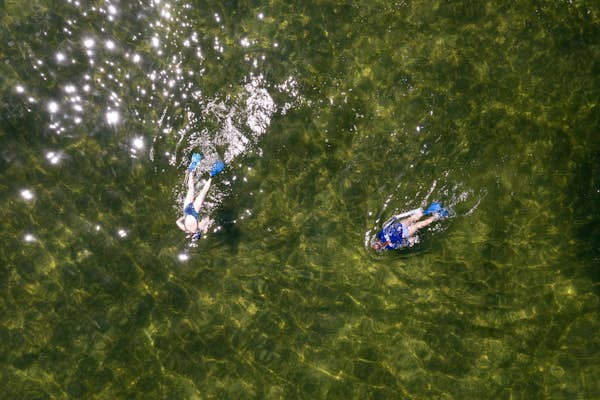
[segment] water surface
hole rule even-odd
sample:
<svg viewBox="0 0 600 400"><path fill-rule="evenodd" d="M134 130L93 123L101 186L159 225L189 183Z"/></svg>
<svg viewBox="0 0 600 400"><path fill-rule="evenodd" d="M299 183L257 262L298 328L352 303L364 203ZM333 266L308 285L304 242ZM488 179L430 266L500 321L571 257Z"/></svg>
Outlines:
<svg viewBox="0 0 600 400"><path fill-rule="evenodd" d="M279 1L15 1L0 1L0 116L0 208L1 224L0 359L1 397L25 399L76 398L289 399L293 398L522 399L590 399L600 397L599 242L600 167L599 150L600 9L596 1L484 2L460 1L283 2ZM202 173L219 157L228 165L212 186L205 211L214 219L209 235L192 246L175 225L181 206L185 168L193 151L203 152ZM375 254L364 245L389 215L423 205L435 199L449 206L452 216L424 231L416 247L393 254Z"/></svg>

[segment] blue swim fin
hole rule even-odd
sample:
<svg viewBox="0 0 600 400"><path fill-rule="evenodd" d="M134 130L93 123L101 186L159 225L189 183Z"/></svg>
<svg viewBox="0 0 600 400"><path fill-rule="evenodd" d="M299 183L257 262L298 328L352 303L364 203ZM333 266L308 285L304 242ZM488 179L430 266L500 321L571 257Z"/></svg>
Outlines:
<svg viewBox="0 0 600 400"><path fill-rule="evenodd" d="M430 215L435 213L439 213L442 208L441 204L438 202L432 202L430 206L424 211L424 215Z"/></svg>
<svg viewBox="0 0 600 400"><path fill-rule="evenodd" d="M188 169L190 171L188 172L193 172L198 166L202 158L202 156L198 153L194 153L191 158L191 162Z"/></svg>
<svg viewBox="0 0 600 400"><path fill-rule="evenodd" d="M449 216L449 212L444 208L443 208L439 202L432 202L430 206L424 211L424 215L429 215L436 214L441 218L445 218Z"/></svg>
<svg viewBox="0 0 600 400"><path fill-rule="evenodd" d="M218 160L218 161L215 162L211 171L210 176L213 177L224 169L224 164L223 162Z"/></svg>

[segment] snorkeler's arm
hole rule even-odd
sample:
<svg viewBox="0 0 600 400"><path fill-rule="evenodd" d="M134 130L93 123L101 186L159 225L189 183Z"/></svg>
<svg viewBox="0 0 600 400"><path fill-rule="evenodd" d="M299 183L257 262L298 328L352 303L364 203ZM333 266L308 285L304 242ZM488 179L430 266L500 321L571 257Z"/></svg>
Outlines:
<svg viewBox="0 0 600 400"><path fill-rule="evenodd" d="M183 223L185 217L180 217L176 222L176 223L181 230L186 231L186 229Z"/></svg>

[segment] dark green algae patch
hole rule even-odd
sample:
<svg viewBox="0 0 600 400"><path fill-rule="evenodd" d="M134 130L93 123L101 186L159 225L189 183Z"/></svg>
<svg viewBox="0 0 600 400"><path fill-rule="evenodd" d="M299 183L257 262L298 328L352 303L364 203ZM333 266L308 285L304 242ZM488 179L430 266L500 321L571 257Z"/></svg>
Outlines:
<svg viewBox="0 0 600 400"><path fill-rule="evenodd" d="M600 175L599 142L600 8L592 1L515 3L441 2L189 2L172 2L170 12L176 19L156 25L163 9L144 2L118 3L113 22L105 2L0 2L0 172L0 363L1 397L24 399L83 398L238 398L591 399L600 396L599 292L598 288ZM207 143L219 150L229 144L219 136L226 121L216 112L189 119L217 98L243 133L250 132L244 121L258 111L245 108L245 85L258 73L277 107L264 134L216 180L213 217L220 229L190 249L175 225L183 167L192 150L204 151L193 134L177 135L183 129L212 132ZM431 189L431 197L450 205L453 217L424 232L416 249L379 256L364 248L365 239L388 214L416 207ZM48 102L61 100L68 83L82 90L86 74L93 78L80 123L49 112ZM178 67L197 74L186 76L168 94L148 77L152 71L170 70L172 57L180 57ZM120 98L122 122L112 127L105 119L111 90ZM82 42L90 35L96 39L96 66L90 66ZM131 157L130 141L139 134L153 146ZM195 31L203 59L182 43ZM202 92L199 98L182 97L189 82ZM102 47L106 35L119 45L117 53ZM70 55L76 63L57 64L57 51ZM278 89L290 76L298 92ZM162 55L151 44L155 34L163 41ZM49 163L48 151L61 153L60 163ZM135 65L124 54L140 54L143 61ZM154 97L139 99L142 88ZM34 194L30 201L21 194L24 189Z"/></svg>

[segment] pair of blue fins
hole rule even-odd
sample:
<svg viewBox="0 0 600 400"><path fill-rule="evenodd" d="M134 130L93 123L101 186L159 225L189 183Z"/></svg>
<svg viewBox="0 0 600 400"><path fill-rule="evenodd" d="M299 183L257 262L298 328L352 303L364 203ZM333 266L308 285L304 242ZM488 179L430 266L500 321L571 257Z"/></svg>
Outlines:
<svg viewBox="0 0 600 400"><path fill-rule="evenodd" d="M194 153L192 156L190 166L189 164L188 171L190 172L194 172L199 165L200 161L202 160L202 156L198 153ZM222 161L218 160L213 164L212 170L211 168L210 176L213 177L223 170L224 168L224 164Z"/></svg>

